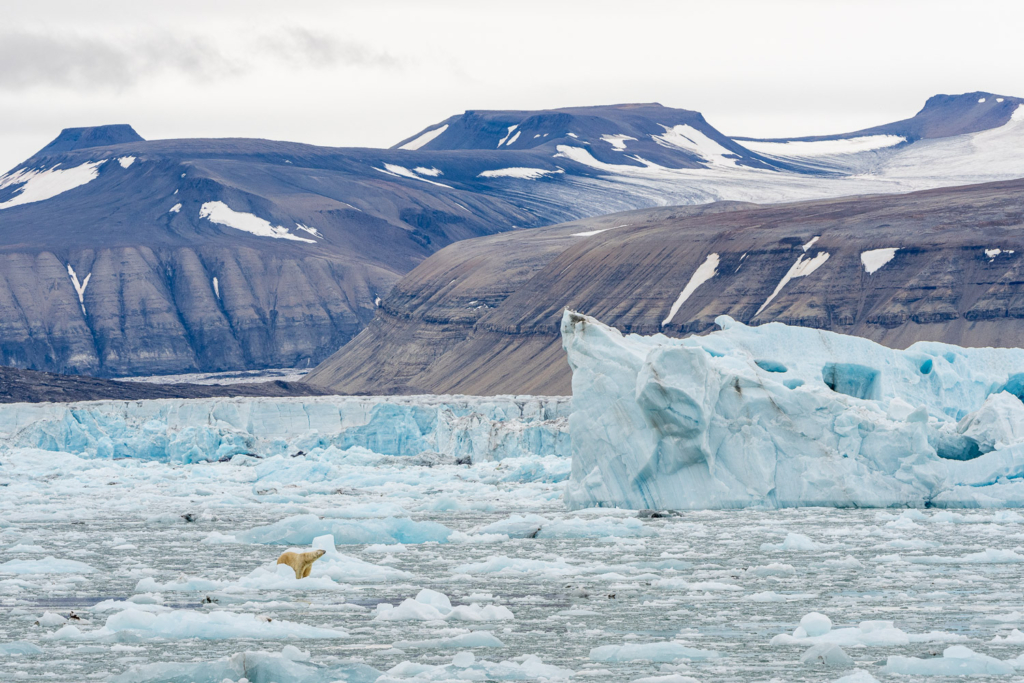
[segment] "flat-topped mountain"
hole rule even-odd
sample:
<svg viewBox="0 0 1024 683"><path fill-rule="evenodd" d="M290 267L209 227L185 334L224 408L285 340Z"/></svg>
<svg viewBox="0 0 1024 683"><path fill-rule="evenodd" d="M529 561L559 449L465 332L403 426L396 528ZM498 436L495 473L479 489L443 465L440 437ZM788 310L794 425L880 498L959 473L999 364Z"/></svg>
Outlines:
<svg viewBox="0 0 1024 683"><path fill-rule="evenodd" d="M341 149L255 139L144 140L128 125L70 129L0 180L0 363L25 368L107 376L313 366L360 333L397 281L437 251L457 241L640 208L725 201L765 203L916 189L1024 177L1024 116L1016 98L976 93L933 100L910 120L833 138L763 141L726 137L696 112L648 104L569 108L538 112L468 112L428 128L391 149Z"/></svg>

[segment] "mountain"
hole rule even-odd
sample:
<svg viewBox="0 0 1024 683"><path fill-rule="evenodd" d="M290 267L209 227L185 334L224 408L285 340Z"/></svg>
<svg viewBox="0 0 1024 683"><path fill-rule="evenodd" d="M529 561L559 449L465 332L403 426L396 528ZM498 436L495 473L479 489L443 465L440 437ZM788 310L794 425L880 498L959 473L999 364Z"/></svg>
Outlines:
<svg viewBox="0 0 1024 683"><path fill-rule="evenodd" d="M461 242L436 253L399 282L364 332L309 374L305 380L344 393L570 394L570 374L559 337L559 321L566 308L590 315L625 332L682 336L714 330L714 318L723 314L753 326L773 321L862 336L899 349L924 339L970 346L1019 346L1024 323L1024 179L895 195L878 195L763 206L730 203L642 210Z"/></svg>
<svg viewBox="0 0 1024 683"><path fill-rule="evenodd" d="M395 283L437 251L458 241L641 208L729 201L764 203L895 192L1024 176L1024 115L1017 98L976 93L935 98L913 119L831 139L755 140L725 137L697 112L648 104L581 107L538 112L472 111L434 125L391 149L331 148L255 139L144 140L127 125L72 129L0 179L0 363L23 368L108 376L313 366L353 338L369 323Z"/></svg>

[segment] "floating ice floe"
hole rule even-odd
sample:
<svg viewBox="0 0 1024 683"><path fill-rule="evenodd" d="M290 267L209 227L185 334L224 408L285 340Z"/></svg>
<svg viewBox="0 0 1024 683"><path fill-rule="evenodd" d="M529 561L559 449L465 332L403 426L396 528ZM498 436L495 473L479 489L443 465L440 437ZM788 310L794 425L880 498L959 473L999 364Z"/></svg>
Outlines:
<svg viewBox="0 0 1024 683"><path fill-rule="evenodd" d="M922 659L904 656L889 656L886 665L882 667L881 672L887 674L893 674L927 676L1010 675L1016 673L1018 669L1024 667L1024 656L1005 661L976 652L966 647L957 645L946 648L941 658L932 658Z"/></svg>
<svg viewBox="0 0 1024 683"><path fill-rule="evenodd" d="M538 657L533 655L525 657L521 663L513 661L493 662L476 658L472 652L461 652L453 657L451 664L445 665L423 664L405 661L388 670L376 683L387 683L421 681L483 680L490 681L521 680L566 680L573 676L573 670L546 664Z"/></svg>
<svg viewBox="0 0 1024 683"><path fill-rule="evenodd" d="M50 556L41 559L33 560L14 559L0 564L0 574L80 574L91 573L96 570L86 563L74 560L60 559Z"/></svg>
<svg viewBox="0 0 1024 683"><path fill-rule="evenodd" d="M964 636L956 634L935 631L921 634L909 634L894 626L894 622L881 620L863 621L856 627L833 629L831 620L824 614L812 612L802 618L800 624L792 634L779 634L771 639L771 645L805 645L832 644L844 647L885 647L900 646L916 643L936 642L940 643L959 642L966 640Z"/></svg>
<svg viewBox="0 0 1024 683"><path fill-rule="evenodd" d="M651 536L657 534L654 530L643 525L642 521L634 517L623 518L607 517L573 517L557 519L551 519L535 514L522 515L514 514L507 519L475 528L473 533L484 534L504 534L511 538L609 538Z"/></svg>
<svg viewBox="0 0 1024 683"><path fill-rule="evenodd" d="M774 323L749 328L724 315L716 319L722 330L681 340L662 336L626 336L592 318L566 310L562 323L563 342L573 374L573 408L569 423L574 461L565 499L572 509L598 505L642 509L825 506L1006 507L1024 504L1024 349L964 348L922 341L901 352L861 338Z"/></svg>
<svg viewBox="0 0 1024 683"><path fill-rule="evenodd" d="M237 542L279 545L309 545L319 536L333 536L333 542L344 544L366 544L391 543L414 544L430 542L445 543L453 530L435 522L389 517L381 519L349 520L325 519L313 514L291 516L270 525L258 527L235 535Z"/></svg>
<svg viewBox="0 0 1024 683"><path fill-rule="evenodd" d="M673 662L679 660L700 660L711 659L719 657L718 652L693 648L677 642L669 641L650 643L629 643L621 645L607 645L591 649L589 657L592 661L601 662L626 662L640 660L655 662Z"/></svg>
<svg viewBox="0 0 1024 683"><path fill-rule="evenodd" d="M27 641L11 641L13 642L0 643L0 655L34 655L43 653L43 649L34 644Z"/></svg>
<svg viewBox="0 0 1024 683"><path fill-rule="evenodd" d="M108 616L104 627L86 632L76 626L68 624L46 637L53 640L114 640L124 631L143 639L160 638L173 640L195 638L210 640L241 638L254 638L267 640L296 638L301 639L322 639L347 638L348 634L341 630L310 626L293 622L265 617L254 614L243 614L225 611L201 612L190 610L172 610L155 613L132 606Z"/></svg>
<svg viewBox="0 0 1024 683"><path fill-rule="evenodd" d="M392 646L399 649L453 649L487 647L504 647L504 644L489 631L476 631L452 636L432 639L413 641L397 641Z"/></svg>
<svg viewBox="0 0 1024 683"><path fill-rule="evenodd" d="M193 683L222 683L226 681L300 681L304 683L334 683L338 681L349 683L372 683L380 678L381 672L367 665L353 662L318 666L294 646L286 645L279 654L263 651L246 651L209 662L164 662L133 666L127 671L110 679L111 683L179 683L184 680Z"/></svg>
<svg viewBox="0 0 1024 683"><path fill-rule="evenodd" d="M373 621L472 621L476 622L513 620L515 615L507 608L500 605L480 605L476 603L469 605L452 606L448 596L429 589L423 589L417 595L415 599L409 598L396 607L389 603L379 603Z"/></svg>

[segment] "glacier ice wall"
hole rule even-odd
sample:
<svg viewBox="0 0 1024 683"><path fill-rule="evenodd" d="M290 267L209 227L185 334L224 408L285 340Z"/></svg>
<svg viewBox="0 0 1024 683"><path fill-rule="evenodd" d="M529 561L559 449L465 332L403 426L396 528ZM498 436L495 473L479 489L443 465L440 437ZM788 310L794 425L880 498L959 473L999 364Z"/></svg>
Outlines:
<svg viewBox="0 0 1024 683"><path fill-rule="evenodd" d="M613 506L647 509L695 509L745 507L838 506L991 507L1024 505L1024 349L970 349L932 342L918 343L900 352L864 339L775 323L750 328L724 316L717 319L721 331L683 340L622 334L592 318L566 310L562 322L563 345L573 372L573 403L569 423L573 461L565 497L570 507Z"/></svg>
<svg viewBox="0 0 1024 683"><path fill-rule="evenodd" d="M344 450L356 446L384 455L409 456L431 451L459 459L493 460L530 455L570 455L567 421L570 399L566 397L501 396L495 397L434 396L402 397L340 397L270 398L174 399L139 401L100 401L62 404L12 404L0 406L0 442L3 448L30 447L96 457L139 458L183 463L227 459L237 454L290 455L333 446Z"/></svg>

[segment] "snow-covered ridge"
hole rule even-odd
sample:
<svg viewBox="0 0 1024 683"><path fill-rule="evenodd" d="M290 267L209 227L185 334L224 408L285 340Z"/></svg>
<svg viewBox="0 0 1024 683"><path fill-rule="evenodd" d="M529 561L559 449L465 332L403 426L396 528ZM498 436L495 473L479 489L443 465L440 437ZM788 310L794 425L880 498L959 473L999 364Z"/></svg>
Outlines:
<svg viewBox="0 0 1024 683"><path fill-rule="evenodd" d="M562 322L563 344L573 371L573 412L569 419L573 456L572 476L566 494L571 507L600 505L652 509L820 506L1024 506L1024 349L971 349L922 341L900 352L861 338L774 323L750 328L723 316L717 319L722 331L683 340L622 334L594 319L567 311Z"/></svg>
<svg viewBox="0 0 1024 683"><path fill-rule="evenodd" d="M103 401L62 404L12 404L0 406L0 439L6 446L38 448L101 458L128 457L177 462L202 462L250 452L264 457L333 446L342 449L359 446L383 455L412 456L427 452L476 460L495 460L529 454L569 456L569 441L566 421L571 400L563 397L428 397L381 398L331 397L297 399L172 399L137 402Z"/></svg>
<svg viewBox="0 0 1024 683"><path fill-rule="evenodd" d="M56 166L49 169L21 169L12 173L0 176L0 189L21 185L20 191L12 198L0 203L0 210L30 203L43 201L88 183L98 177L100 166L106 162L106 159L95 162L88 162L69 169L61 169Z"/></svg>

